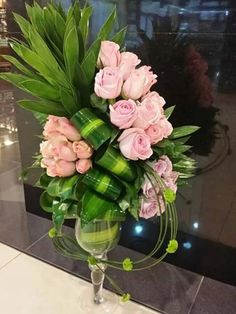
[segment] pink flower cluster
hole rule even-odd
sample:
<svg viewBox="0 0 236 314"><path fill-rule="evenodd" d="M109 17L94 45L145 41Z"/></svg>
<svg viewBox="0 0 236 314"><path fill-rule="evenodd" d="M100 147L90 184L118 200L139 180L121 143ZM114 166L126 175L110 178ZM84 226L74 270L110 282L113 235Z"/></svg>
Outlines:
<svg viewBox="0 0 236 314"><path fill-rule="evenodd" d="M120 150L125 157L132 160L147 160L153 153L151 146L166 138L172 133L173 129L171 123L165 118L163 107L166 101L156 92L150 92L150 88L157 82L155 74L151 71L151 67L147 66L136 67L141 62L134 53L128 52L124 52L120 53L119 47L116 43L108 41L103 41L101 47L98 59L97 65L100 69L95 78L95 92L97 96L106 99L114 99L121 96L122 99L109 106L110 112L110 119L113 124L124 131L118 139Z"/></svg>
<svg viewBox="0 0 236 314"><path fill-rule="evenodd" d="M153 181L152 184L146 176L142 188L143 192L143 196L141 203L141 208L139 214L140 217L147 219L152 217L156 215L160 216L165 210L165 204L163 198L160 193L160 189ZM151 165L155 173L157 173L163 180L166 186L171 189L176 193L177 189L177 185L176 182L178 178L178 172L173 171L172 163L166 155L162 155L159 160L151 163Z"/></svg>
<svg viewBox="0 0 236 314"><path fill-rule="evenodd" d="M90 157L92 156L93 152L92 148L83 140L82 141L81 136L74 126L70 122L67 118L63 117L59 117L48 115L48 120L45 124L43 134L46 140L40 144L40 151L42 155L41 166L42 168L46 168L47 175L53 177L57 176L62 177L67 177L73 175L76 171L82 174L87 172L91 168L92 164Z"/></svg>

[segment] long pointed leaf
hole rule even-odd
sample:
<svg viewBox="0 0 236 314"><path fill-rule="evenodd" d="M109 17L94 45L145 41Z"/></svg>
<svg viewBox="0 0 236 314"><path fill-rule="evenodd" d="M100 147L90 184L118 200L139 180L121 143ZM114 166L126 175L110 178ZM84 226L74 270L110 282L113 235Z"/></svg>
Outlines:
<svg viewBox="0 0 236 314"><path fill-rule="evenodd" d="M114 36L112 39L112 41L116 43L120 46L122 46L124 42L127 31L128 26L127 28L127 26L122 29L116 34Z"/></svg>
<svg viewBox="0 0 236 314"><path fill-rule="evenodd" d="M116 9L115 7L103 25L100 29L100 30L97 37L99 37L103 40L107 39L113 28L114 24L116 20Z"/></svg>
<svg viewBox="0 0 236 314"><path fill-rule="evenodd" d="M64 117L68 115L67 113L61 104L57 103L50 102L44 101L24 100L18 101L18 103L22 108L23 108L30 111L33 111L49 115L64 116Z"/></svg>

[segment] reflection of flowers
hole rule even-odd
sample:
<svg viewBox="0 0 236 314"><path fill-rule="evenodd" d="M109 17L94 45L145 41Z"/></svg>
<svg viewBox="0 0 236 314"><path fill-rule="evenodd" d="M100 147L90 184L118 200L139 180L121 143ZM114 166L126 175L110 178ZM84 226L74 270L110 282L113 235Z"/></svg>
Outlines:
<svg viewBox="0 0 236 314"><path fill-rule="evenodd" d="M136 52L140 55L143 62L150 64L154 72L158 71L158 87L157 92L163 96L168 105L176 105L175 110L171 118L171 123L179 126L187 124L190 125L197 125L201 127L200 132L195 133L191 139L192 151L200 155L208 155L212 150L215 144L216 136L216 125L217 123L216 116L218 108L213 107L213 99L212 86L208 74L208 64L194 46L190 42L189 36L179 34L179 30L178 25L174 28L171 20L165 17L165 19L157 18L152 22L153 26L153 37L150 39L143 30L139 30L139 35L144 43Z"/></svg>
<svg viewBox="0 0 236 314"><path fill-rule="evenodd" d="M186 56L186 60L185 71L186 75L189 79L191 91L195 96L199 105L199 106L208 107L212 105L213 101L213 92L212 88L211 83L207 74L208 69L208 65L193 45L190 45L187 49Z"/></svg>

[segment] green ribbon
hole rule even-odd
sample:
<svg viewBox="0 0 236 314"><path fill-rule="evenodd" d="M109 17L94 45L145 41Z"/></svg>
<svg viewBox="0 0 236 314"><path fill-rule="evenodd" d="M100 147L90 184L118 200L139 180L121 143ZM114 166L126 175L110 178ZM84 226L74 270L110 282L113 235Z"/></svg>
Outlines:
<svg viewBox="0 0 236 314"><path fill-rule="evenodd" d="M133 182L136 176L136 172L133 166L116 150L110 146L107 146L109 147L105 150L106 151L102 150L96 154L95 159L95 163L99 165L110 172L116 175L122 179L128 182Z"/></svg>
<svg viewBox="0 0 236 314"><path fill-rule="evenodd" d="M87 108L84 108L80 110L71 118L71 120L74 125L79 131L82 137L96 150L110 138L112 133L112 129L101 119L96 116L93 112Z"/></svg>
<svg viewBox="0 0 236 314"><path fill-rule="evenodd" d="M82 182L92 189L108 198L112 200L116 200L120 195L122 190L122 184L113 177L103 172L104 171L97 170L93 168L88 171L84 176L82 180Z"/></svg>

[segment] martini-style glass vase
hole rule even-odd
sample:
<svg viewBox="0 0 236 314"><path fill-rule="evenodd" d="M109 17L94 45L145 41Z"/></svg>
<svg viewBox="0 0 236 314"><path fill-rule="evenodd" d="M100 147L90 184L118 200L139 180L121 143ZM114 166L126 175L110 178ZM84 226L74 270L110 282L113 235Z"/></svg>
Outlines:
<svg viewBox="0 0 236 314"><path fill-rule="evenodd" d="M113 221L99 220L95 220L83 226L80 219L77 219L75 229L75 234L78 244L86 251L94 257L99 260L107 260L107 252L113 249L117 244L119 240L121 226L120 222ZM105 276L106 265L104 263L100 263L97 265L90 265L89 267L91 271L91 277L93 288L93 303L90 297L84 296L82 303L83 308L86 309L86 313L94 313L96 310L96 314L103 313L112 313L118 305L118 298L116 294L107 291L103 291L103 284Z"/></svg>

